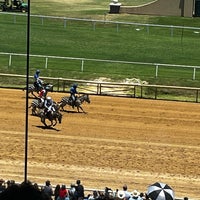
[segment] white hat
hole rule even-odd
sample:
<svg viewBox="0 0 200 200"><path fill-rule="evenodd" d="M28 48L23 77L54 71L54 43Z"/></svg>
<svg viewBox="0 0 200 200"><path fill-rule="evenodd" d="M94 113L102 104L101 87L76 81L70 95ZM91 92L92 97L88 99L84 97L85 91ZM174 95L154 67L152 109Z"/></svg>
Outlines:
<svg viewBox="0 0 200 200"><path fill-rule="evenodd" d="M141 194L136 190L135 189L132 193L133 198L134 197L137 197Z"/></svg>
<svg viewBox="0 0 200 200"><path fill-rule="evenodd" d="M125 192L121 190L120 191L119 190L117 194L118 198L123 199L125 198Z"/></svg>

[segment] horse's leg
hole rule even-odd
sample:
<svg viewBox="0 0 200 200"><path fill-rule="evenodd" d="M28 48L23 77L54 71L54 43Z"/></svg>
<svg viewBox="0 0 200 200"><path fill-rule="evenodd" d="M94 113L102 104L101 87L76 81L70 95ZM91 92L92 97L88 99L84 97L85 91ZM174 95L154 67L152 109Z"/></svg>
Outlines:
<svg viewBox="0 0 200 200"><path fill-rule="evenodd" d="M79 107L82 111L82 112L86 114L86 113L81 106L78 106L77 108L79 113Z"/></svg>
<svg viewBox="0 0 200 200"><path fill-rule="evenodd" d="M54 127L57 123L57 120L55 118L55 123L53 125ZM52 122L53 122L53 121L52 120Z"/></svg>
<svg viewBox="0 0 200 200"><path fill-rule="evenodd" d="M36 116L34 115L36 115L36 112L35 108L32 107L32 115Z"/></svg>
<svg viewBox="0 0 200 200"><path fill-rule="evenodd" d="M33 93L35 92L31 91L32 97L33 95L36 99L38 97Z"/></svg>
<svg viewBox="0 0 200 200"><path fill-rule="evenodd" d="M41 122L47 127L48 126L45 121L45 117L41 117Z"/></svg>

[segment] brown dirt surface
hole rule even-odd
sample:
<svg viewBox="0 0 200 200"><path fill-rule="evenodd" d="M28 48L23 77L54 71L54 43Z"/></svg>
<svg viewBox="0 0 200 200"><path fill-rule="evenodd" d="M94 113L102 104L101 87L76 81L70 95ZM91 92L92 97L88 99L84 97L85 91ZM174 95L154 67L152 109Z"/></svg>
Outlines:
<svg viewBox="0 0 200 200"><path fill-rule="evenodd" d="M91 103L89 104L84 103L83 107L87 114L79 113L67 106L64 108L72 112L62 112L63 116L62 123L56 125L55 129L44 129L38 117L32 116L29 108L28 121L28 179L34 182L44 184L48 178L53 185L65 183L68 186L73 183L80 178L85 188L92 188L103 189L107 186L113 189L121 189L124 184L128 184L128 190L132 192L135 188L141 192L147 191L148 185L158 181L169 184L174 189L176 197L182 197L186 196L192 199L200 199L200 172L199 168L200 160L200 105L195 103L149 100L130 98L107 97L90 95ZM25 125L26 113L26 105L25 92L20 90L0 89L1 98L0 105L0 135L1 141L0 166L0 178L8 180L14 180L20 182L24 180ZM68 96L68 94L56 93L54 92L50 94L54 100L58 101L64 96ZM29 99L29 106L32 100L33 99Z"/></svg>

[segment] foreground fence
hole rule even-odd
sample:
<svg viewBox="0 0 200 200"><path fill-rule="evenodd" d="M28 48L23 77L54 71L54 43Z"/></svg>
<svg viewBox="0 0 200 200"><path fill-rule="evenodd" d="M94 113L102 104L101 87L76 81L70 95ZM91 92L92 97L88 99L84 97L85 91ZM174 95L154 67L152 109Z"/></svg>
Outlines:
<svg viewBox="0 0 200 200"><path fill-rule="evenodd" d="M53 91L58 92L64 92L68 93L72 83L79 83L79 93L85 93L93 95L102 95L123 97L132 98L141 98L163 100L170 100L183 101L194 102L198 103L200 100L199 96L200 88L190 87L164 86L166 85L153 85L137 83L123 83L100 81L79 80L73 79L56 78L48 77L40 77L44 82L53 84L54 86ZM8 74L4 74L0 73L0 87L21 89L25 88L26 84L26 76L24 75ZM29 77L30 83L33 83L33 78L32 76Z"/></svg>
<svg viewBox="0 0 200 200"><path fill-rule="evenodd" d="M116 63L121 64L126 64L142 66L154 67L155 71L155 75L154 75L156 78L159 77L159 70L161 67L164 68L170 67L177 68L186 68L191 70L192 77L191 78L192 80L196 80L197 78L197 70L199 70L200 68L200 66L194 66L182 65L168 64L154 63L136 62L123 61L111 60L92 59L86 58L64 57L56 56L38 55L30 55L30 57L41 58L45 59L44 60L44 68L47 69L48 69L48 65L49 59L56 59L80 61L80 71L83 72L84 72L85 68L87 68L87 62L91 62L91 61L95 63L99 62L104 63L110 63L114 64ZM27 54L12 53L0 52L0 55L7 56L8 58L8 68L12 68L12 60L15 58L12 58L18 56L26 58Z"/></svg>

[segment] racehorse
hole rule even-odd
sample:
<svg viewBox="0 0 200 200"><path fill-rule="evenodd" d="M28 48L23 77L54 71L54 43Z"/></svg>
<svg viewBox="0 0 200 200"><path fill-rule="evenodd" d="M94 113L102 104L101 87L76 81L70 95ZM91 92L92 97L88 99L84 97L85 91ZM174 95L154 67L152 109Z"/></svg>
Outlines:
<svg viewBox="0 0 200 200"><path fill-rule="evenodd" d="M45 126L46 127L51 127L56 125L58 121L60 124L62 120L62 114L59 112L55 110L56 111L53 111L45 113L44 108L42 111L41 109L40 115L41 121ZM50 125L47 125L46 120L47 119L50 121Z"/></svg>
<svg viewBox="0 0 200 200"><path fill-rule="evenodd" d="M90 103L90 99L88 94L84 94L78 97L76 97L75 103L75 107L76 107L78 112L80 112L80 108L84 114L85 113L86 113L83 109L81 105L81 103L82 105L84 101L88 103ZM62 111L64 111L64 106L68 105L71 106L72 106L72 99L71 101L70 97L62 97L61 101L59 102L58 103L59 106Z"/></svg>
<svg viewBox="0 0 200 200"><path fill-rule="evenodd" d="M44 109L44 102L42 102L40 98L36 98L38 99L33 99L33 101L32 101L30 106L28 107L31 108L32 114L32 115L39 116L41 108L42 109ZM56 111L59 111L59 104L55 102L53 102L53 106Z"/></svg>
<svg viewBox="0 0 200 200"><path fill-rule="evenodd" d="M34 93L34 92L39 93L39 92L41 89L42 88L38 88L34 86L36 85L32 84L28 86L28 94L31 93L33 97L34 96L36 99L37 97ZM50 92L48 91L53 92L53 85L48 83L44 83L46 84L41 85L45 88L46 92ZM25 88L22 90L26 90L26 86Z"/></svg>
<svg viewBox="0 0 200 200"><path fill-rule="evenodd" d="M33 115L37 116L40 108L42 108L41 103L41 101L38 97L37 99L33 99L33 101L32 101L30 106L28 107L31 108L32 114Z"/></svg>

